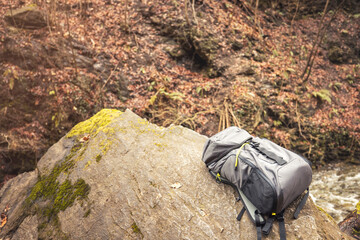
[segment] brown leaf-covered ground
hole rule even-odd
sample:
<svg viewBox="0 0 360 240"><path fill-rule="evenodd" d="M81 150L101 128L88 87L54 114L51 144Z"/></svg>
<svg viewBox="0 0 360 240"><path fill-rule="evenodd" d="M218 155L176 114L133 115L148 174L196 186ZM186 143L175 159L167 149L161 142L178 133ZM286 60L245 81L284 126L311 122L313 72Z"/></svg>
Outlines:
<svg viewBox="0 0 360 240"><path fill-rule="evenodd" d="M12 1L0 0L0 79L2 87L0 91L0 157L3 177L31 169L47 148L56 141L78 122L87 118L102 108L129 109L159 125L181 124L205 135L211 135L230 125L237 125L256 135L269 138L283 146L302 153L318 166L330 161L340 161L359 162L360 119L359 114L360 44L359 11L348 2L338 8L336 2L331 3L324 17L325 0L316 4L306 1L288 1L284 4L270 6L263 3L257 8L248 1L219 1L209 0L197 1L125 0L49 1ZM32 5L41 13L46 24L35 27L15 22L8 12L35 3L39 6ZM308 80L302 76L316 39L321 40ZM318 34L321 27L327 28Z"/></svg>

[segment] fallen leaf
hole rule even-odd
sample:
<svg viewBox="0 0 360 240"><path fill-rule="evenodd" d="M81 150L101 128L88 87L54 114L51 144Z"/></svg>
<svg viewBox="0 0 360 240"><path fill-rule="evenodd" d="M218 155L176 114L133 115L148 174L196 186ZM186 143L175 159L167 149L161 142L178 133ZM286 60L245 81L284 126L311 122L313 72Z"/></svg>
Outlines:
<svg viewBox="0 0 360 240"><path fill-rule="evenodd" d="M83 137L83 138L80 139L80 142L84 142L89 140L90 138L90 134L88 134L88 135Z"/></svg>
<svg viewBox="0 0 360 240"><path fill-rule="evenodd" d="M177 189L181 187L183 185L181 183L177 182L173 184L172 183L171 188Z"/></svg>

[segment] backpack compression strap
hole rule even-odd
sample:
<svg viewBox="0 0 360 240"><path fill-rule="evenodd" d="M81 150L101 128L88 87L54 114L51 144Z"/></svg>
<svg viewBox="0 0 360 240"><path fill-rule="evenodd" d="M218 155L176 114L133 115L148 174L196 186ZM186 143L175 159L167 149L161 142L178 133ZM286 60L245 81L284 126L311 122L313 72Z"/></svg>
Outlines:
<svg viewBox="0 0 360 240"><path fill-rule="evenodd" d="M279 165L283 165L287 163L282 157L275 154L267 149L261 144L259 142L253 141L252 140L251 144L253 147L266 156L271 159L278 163Z"/></svg>
<svg viewBox="0 0 360 240"><path fill-rule="evenodd" d="M244 206L238 215L237 218L238 222L239 221L241 220L244 213L245 213L246 209Z"/></svg>
<svg viewBox="0 0 360 240"><path fill-rule="evenodd" d="M300 212L304 206L308 198L309 194L309 188L307 188L307 192L302 199L299 204L295 211L294 216L295 219L297 219Z"/></svg>

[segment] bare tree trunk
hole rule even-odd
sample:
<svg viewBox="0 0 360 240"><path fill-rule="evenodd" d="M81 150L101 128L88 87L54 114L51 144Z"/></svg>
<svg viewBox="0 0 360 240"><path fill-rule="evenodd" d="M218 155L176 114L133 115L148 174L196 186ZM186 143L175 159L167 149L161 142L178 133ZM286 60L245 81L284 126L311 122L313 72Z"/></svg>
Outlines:
<svg viewBox="0 0 360 240"><path fill-rule="evenodd" d="M191 26L190 20L188 14L188 0L184 0L184 4L185 4L184 8L185 12L185 18L188 25L189 26Z"/></svg>
<svg viewBox="0 0 360 240"><path fill-rule="evenodd" d="M301 76L302 80L303 78L303 83L307 82L310 76L313 65L318 51L318 49L325 36L327 28L329 27L332 21L335 17L340 8L345 1L345 0L342 1L334 12L332 17L331 18L328 22L326 26L323 26L326 24L323 24L323 20L325 16L329 0L327 0L324 10L324 14L322 17L320 24L318 33L312 49L309 55L306 66L303 73Z"/></svg>
<svg viewBox="0 0 360 240"><path fill-rule="evenodd" d="M329 2L329 0L327 0L325 6L323 13L323 15L320 22L318 32L316 37L312 48L309 54L305 68L301 76L301 77L303 80L303 82L306 82L310 74L310 64L315 56L315 54L317 51L318 45L320 45L320 41L318 41L323 25L323 21L325 17L327 9ZM308 75L304 80L304 76L307 74Z"/></svg>
<svg viewBox="0 0 360 240"><path fill-rule="evenodd" d="M125 11L124 15L125 31L128 32L129 30L128 15L128 4L129 4L128 0L125 0Z"/></svg>
<svg viewBox="0 0 360 240"><path fill-rule="evenodd" d="M257 18L258 10L259 0L256 0L255 10L255 14L254 19L255 17L254 21L256 26L257 26Z"/></svg>

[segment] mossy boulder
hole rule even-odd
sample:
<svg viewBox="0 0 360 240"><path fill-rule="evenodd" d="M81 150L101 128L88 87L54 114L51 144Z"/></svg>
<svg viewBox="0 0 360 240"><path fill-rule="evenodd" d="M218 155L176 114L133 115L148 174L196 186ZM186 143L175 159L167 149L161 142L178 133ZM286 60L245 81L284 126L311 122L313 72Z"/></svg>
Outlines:
<svg viewBox="0 0 360 240"><path fill-rule="evenodd" d="M341 222L339 224L340 229L348 234L352 236L356 239L359 239L360 237L360 200L355 207L355 210L351 213Z"/></svg>
<svg viewBox="0 0 360 240"><path fill-rule="evenodd" d="M329 60L333 63L339 64L343 63L346 63L350 57L350 53L349 49L344 49L338 46L333 46L329 48L328 52L328 56Z"/></svg>
<svg viewBox="0 0 360 240"><path fill-rule="evenodd" d="M20 236L25 236L29 239L252 239L256 238L256 229L246 214L241 224L235 219L242 206L241 202L235 202L235 194L230 186L216 184L201 159L202 150L207 137L180 126L172 126L164 128L151 124L128 110L123 113L115 110L105 109L88 120L77 125L42 157L35 171L23 174L9 181L0 192L0 210L7 209L8 221L0 233L0 239L15 239ZM288 239L348 239L328 217L316 208L312 201L308 201L298 219L292 219L292 215L300 199L297 199L285 212L287 235ZM278 227L276 224L267 239L279 239Z"/></svg>

